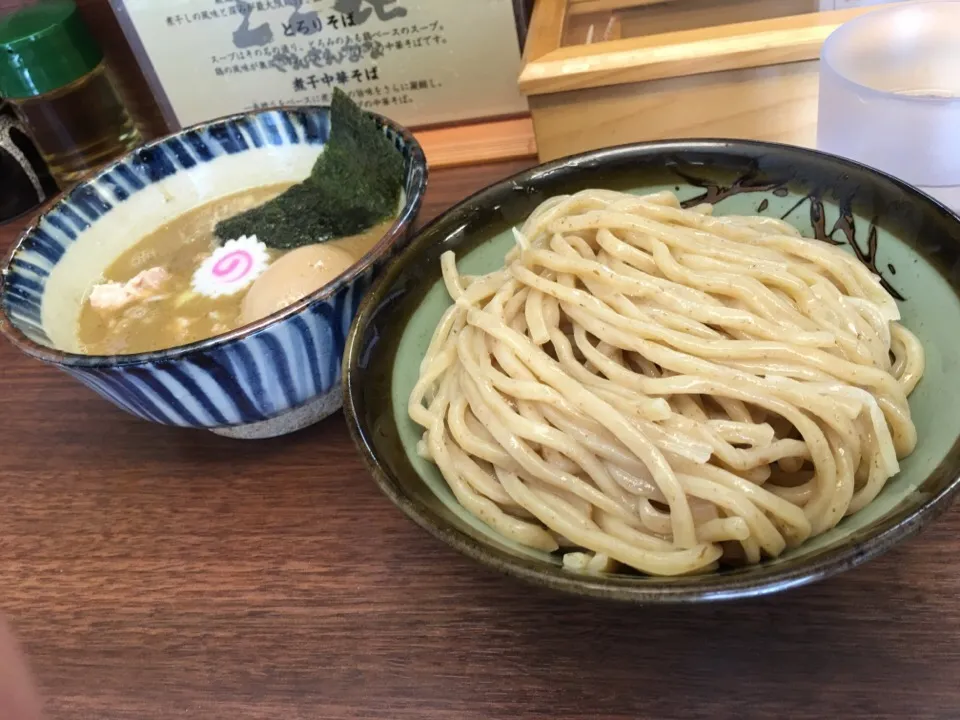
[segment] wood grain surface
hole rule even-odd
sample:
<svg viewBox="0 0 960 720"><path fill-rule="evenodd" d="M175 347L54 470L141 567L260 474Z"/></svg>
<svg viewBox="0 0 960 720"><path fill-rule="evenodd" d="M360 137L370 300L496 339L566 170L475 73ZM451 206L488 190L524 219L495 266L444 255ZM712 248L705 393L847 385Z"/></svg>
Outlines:
<svg viewBox="0 0 960 720"><path fill-rule="evenodd" d="M475 566L413 525L383 497L361 465L340 415L283 440L243 443L197 431L168 429L130 418L64 375L24 357L0 341L0 459L0 610L10 619L30 656L51 719L112 720L204 719L213 720L377 718L387 720L442 720L630 718L951 719L960 716L960 514L956 507L916 539L862 568L820 584L746 603L674 608L641 608L568 598L525 586ZM521 167L516 163L435 172L422 218L427 219L469 193ZM0 228L0 247L7 249L19 228Z"/></svg>

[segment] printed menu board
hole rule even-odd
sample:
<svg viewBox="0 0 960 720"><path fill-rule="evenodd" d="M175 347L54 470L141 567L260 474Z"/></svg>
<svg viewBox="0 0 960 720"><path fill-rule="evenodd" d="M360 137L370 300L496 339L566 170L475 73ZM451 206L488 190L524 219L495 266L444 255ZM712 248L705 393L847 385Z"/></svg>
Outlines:
<svg viewBox="0 0 960 720"><path fill-rule="evenodd" d="M113 8L138 56L170 125L182 127L225 115L277 105L328 104L333 88L340 87L360 105L412 127L523 113L528 106L517 88L520 54L512 0L170 0L112 0Z"/></svg>

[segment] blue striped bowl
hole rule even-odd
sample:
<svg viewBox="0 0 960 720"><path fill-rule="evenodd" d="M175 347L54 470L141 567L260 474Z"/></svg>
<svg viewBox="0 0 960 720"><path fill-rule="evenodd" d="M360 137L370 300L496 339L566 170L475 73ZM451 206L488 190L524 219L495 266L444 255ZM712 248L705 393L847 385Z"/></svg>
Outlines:
<svg viewBox="0 0 960 720"><path fill-rule="evenodd" d="M61 368L130 414L161 424L208 429L232 437L270 437L302 428L336 411L341 406L340 377L345 338L359 304L377 272L406 245L426 187L428 168L421 148L409 132L381 116L373 116L405 161L405 200L395 223L381 241L344 275L316 293L263 320L215 338L162 351L126 356L89 356L81 353L76 338L77 319L86 293L116 257L153 230L199 204L254 187L306 178L329 135L329 107L300 107L233 116L194 127L142 147L74 188L24 233L9 255L0 277L0 329L22 352Z"/></svg>

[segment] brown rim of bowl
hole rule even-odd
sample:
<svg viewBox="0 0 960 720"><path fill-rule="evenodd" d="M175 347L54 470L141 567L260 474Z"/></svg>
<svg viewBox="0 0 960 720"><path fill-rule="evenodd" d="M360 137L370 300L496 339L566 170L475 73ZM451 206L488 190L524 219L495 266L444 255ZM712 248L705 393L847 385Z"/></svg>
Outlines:
<svg viewBox="0 0 960 720"><path fill-rule="evenodd" d="M87 355L56 350L34 342L15 326L7 314L4 304L0 302L0 332L25 354L45 362L68 366L93 367L113 367L176 359L194 352L206 350L246 337L299 313L316 302L330 297L370 268L378 258L411 230L422 204L428 181L429 170L423 149L408 129L381 115L367 111L367 114L402 137L410 152L410 169L422 168L422 177L412 196L407 196L403 207L390 228L376 244L345 272L315 292L280 310L257 321L217 336L167 349L127 355ZM146 149L155 147L173 138L223 122L250 119L265 113L280 111L292 113L329 109L329 106L306 105L302 106L276 106L253 112L237 113L198 123L139 146L109 164L89 173L67 190L58 195L22 232L5 256L0 271L0 300L3 296L10 265L26 240L48 213L58 208L72 191L112 171L127 158Z"/></svg>
<svg viewBox="0 0 960 720"><path fill-rule="evenodd" d="M730 152L769 151L841 168L853 178L888 183L937 215L960 224L958 216L932 197L890 175L847 159L809 149L767 142L710 138L660 141L623 145L566 157L528 169L486 187L448 209L424 227L364 297L347 338L343 359L343 409L351 437L380 490L410 519L438 539L482 565L522 581L574 595L639 604L687 604L758 597L816 582L857 566L884 553L900 541L908 539L945 511L960 491L960 438L926 479L943 474L941 490L918 505L900 508L861 532L865 535L805 558L784 561L781 565L762 564L749 566L739 573L684 576L675 579L638 575L649 579L649 584L631 583L628 576L602 576L576 575L534 559L509 555L448 524L443 517L407 494L374 450L374 430L361 425L357 371L363 362L361 340L369 320L395 282L426 247L432 233L447 235L444 225L473 205L495 200L501 190L535 182L540 177L573 174L611 160L637 158L660 152L703 151Z"/></svg>

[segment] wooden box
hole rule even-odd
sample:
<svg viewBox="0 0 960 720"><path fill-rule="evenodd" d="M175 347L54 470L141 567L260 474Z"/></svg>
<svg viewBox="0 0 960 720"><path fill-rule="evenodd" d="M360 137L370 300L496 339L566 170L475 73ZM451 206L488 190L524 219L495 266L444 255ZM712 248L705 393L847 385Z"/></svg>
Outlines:
<svg viewBox="0 0 960 720"><path fill-rule="evenodd" d="M836 27L884 0L595 0L538 0L534 8L519 84L530 105L540 159L544 161L579 152L622 143L672 138L721 137L767 140L806 146L815 145L819 54L822 43Z"/></svg>

